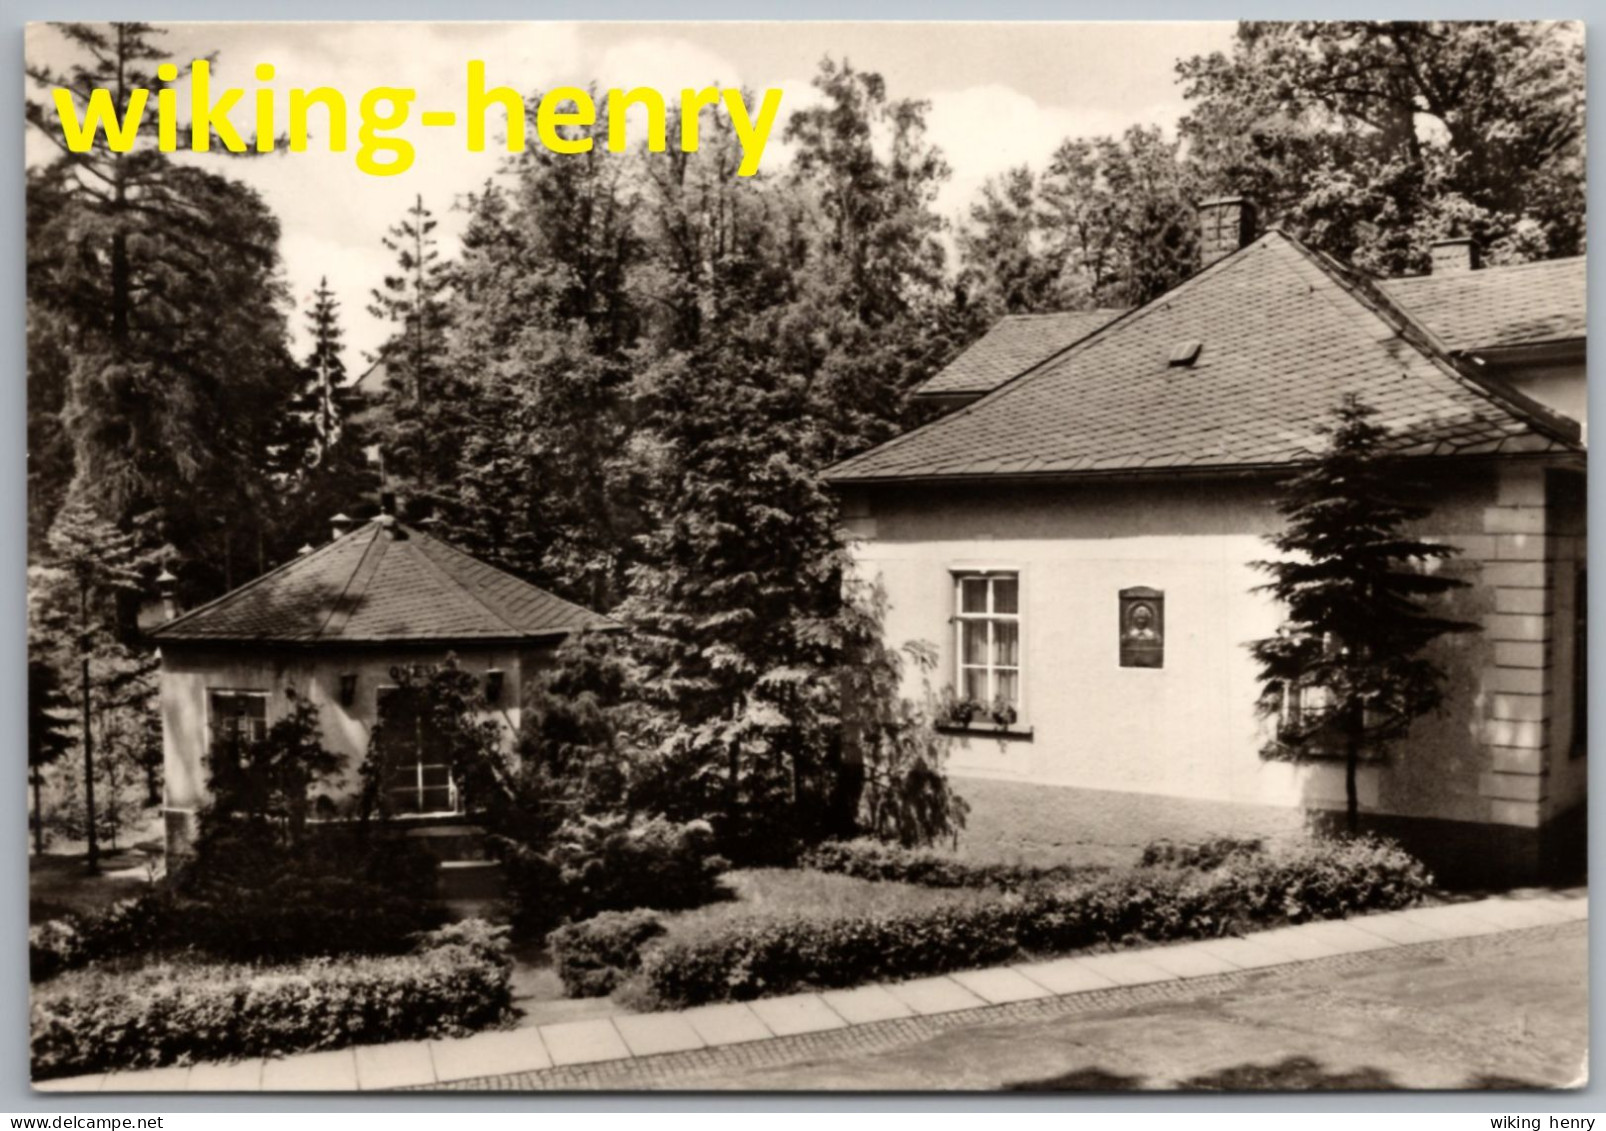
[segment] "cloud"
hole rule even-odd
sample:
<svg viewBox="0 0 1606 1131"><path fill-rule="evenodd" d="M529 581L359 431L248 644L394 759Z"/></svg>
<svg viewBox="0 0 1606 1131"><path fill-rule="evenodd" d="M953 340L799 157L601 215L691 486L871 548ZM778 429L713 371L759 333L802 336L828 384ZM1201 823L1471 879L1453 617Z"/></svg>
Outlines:
<svg viewBox="0 0 1606 1131"><path fill-rule="evenodd" d="M929 96L928 138L941 148L954 174L938 195L935 207L946 217L956 220L976 197L986 180L1022 163L1041 172L1062 139L1120 134L1133 124L1160 123L1170 132L1178 115L1175 107L1153 106L1134 114L1131 109L1111 106L1046 106L1010 87L996 84L935 93Z"/></svg>

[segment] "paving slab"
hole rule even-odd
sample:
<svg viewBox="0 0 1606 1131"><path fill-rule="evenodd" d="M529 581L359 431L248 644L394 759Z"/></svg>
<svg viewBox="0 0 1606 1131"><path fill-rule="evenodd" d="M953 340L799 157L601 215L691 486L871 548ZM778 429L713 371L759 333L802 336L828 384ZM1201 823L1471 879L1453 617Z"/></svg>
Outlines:
<svg viewBox="0 0 1606 1131"><path fill-rule="evenodd" d="M1584 897L1575 897L1557 901L1558 906L1562 909L1568 921L1574 921L1588 919L1589 907L1588 899Z"/></svg>
<svg viewBox="0 0 1606 1131"><path fill-rule="evenodd" d="M886 985L889 993L918 1014L927 1015L951 1012L985 1006L985 1001L950 978L939 976Z"/></svg>
<svg viewBox="0 0 1606 1131"><path fill-rule="evenodd" d="M1015 970L1006 966L986 969L960 972L950 975L954 980L990 1004L1003 1004L1052 996L1049 990Z"/></svg>
<svg viewBox="0 0 1606 1131"><path fill-rule="evenodd" d="M1489 917L1478 914L1465 904L1454 904L1412 909L1400 914L1433 928L1445 930L1452 937L1469 937L1478 935L1498 933L1506 929Z"/></svg>
<svg viewBox="0 0 1606 1131"><path fill-rule="evenodd" d="M769 1038L774 1035L746 1003L719 1003L686 1010L680 1014L709 1046L719 1046Z"/></svg>
<svg viewBox="0 0 1606 1131"><path fill-rule="evenodd" d="M848 990L834 990L822 992L820 996L830 1008L850 1023L855 1025L914 1016L913 1010L895 997L882 985L867 985Z"/></svg>
<svg viewBox="0 0 1606 1131"><path fill-rule="evenodd" d="M539 1027L540 1036L554 1064L559 1066L591 1063L628 1057L631 1053L610 1019L601 1018L578 1021L556 1023Z"/></svg>
<svg viewBox="0 0 1606 1131"><path fill-rule="evenodd" d="M186 1090L191 1093L206 1092L253 1092L261 1090L264 1070L264 1061L260 1058L232 1062L207 1062L194 1065L186 1085Z"/></svg>
<svg viewBox="0 0 1606 1131"><path fill-rule="evenodd" d="M1288 964L1290 960L1286 954L1258 943L1253 937L1245 938L1227 938L1208 940L1197 944L1202 950L1220 957L1239 969L1246 970L1257 969Z"/></svg>
<svg viewBox="0 0 1606 1131"><path fill-rule="evenodd" d="M262 1091L357 1091L356 1060L351 1048L337 1050L299 1055L280 1059L269 1059L263 1064Z"/></svg>
<svg viewBox="0 0 1606 1131"><path fill-rule="evenodd" d="M1176 975L1153 964L1136 954L1127 951L1089 956L1082 960L1095 972L1122 986L1138 985L1171 980L1176 980Z"/></svg>
<svg viewBox="0 0 1606 1131"><path fill-rule="evenodd" d="M359 1046L355 1050L358 1086L361 1090L382 1090L436 1083L436 1079L428 1042L424 1041L413 1041L378 1045Z"/></svg>
<svg viewBox="0 0 1606 1131"><path fill-rule="evenodd" d="M1282 954L1291 962L1304 961L1332 957L1345 952L1341 947L1299 927L1286 927L1254 934L1251 938L1257 944Z"/></svg>
<svg viewBox="0 0 1606 1131"><path fill-rule="evenodd" d="M465 1038L431 1041L431 1055L437 1079L442 1082L551 1068L552 1060L534 1028L484 1033Z"/></svg>
<svg viewBox="0 0 1606 1131"><path fill-rule="evenodd" d="M1437 941L1453 937L1444 926L1434 926L1432 921L1411 918L1401 912L1355 918L1348 921L1355 929L1367 932L1397 944L1408 945Z"/></svg>
<svg viewBox="0 0 1606 1131"><path fill-rule="evenodd" d="M1241 968L1225 957L1197 943L1191 943L1143 951L1144 960L1184 979L1233 972Z"/></svg>
<svg viewBox="0 0 1606 1131"><path fill-rule="evenodd" d="M1475 913L1503 925L1508 929L1520 929L1566 921L1568 917L1555 902L1539 899L1496 898L1481 901L1469 906Z"/></svg>
<svg viewBox="0 0 1606 1131"><path fill-rule="evenodd" d="M630 1052L636 1056L647 1056L706 1047L704 1041L682 1015L674 1013L616 1016L613 1021Z"/></svg>
<svg viewBox="0 0 1606 1131"><path fill-rule="evenodd" d="M99 1073L67 1077L62 1077L41 1081L33 1081L31 1086L34 1091L49 1092L74 1093L98 1092L109 1074Z"/></svg>
<svg viewBox="0 0 1606 1131"><path fill-rule="evenodd" d="M127 1092L184 1092L192 1068L186 1065L144 1070L113 1072L107 1075L99 1091L108 1093Z"/></svg>
<svg viewBox="0 0 1606 1131"><path fill-rule="evenodd" d="M749 1004L756 1015L776 1036L788 1036L848 1027L848 1023L842 1016L836 1013L815 992L755 1000Z"/></svg>
<svg viewBox="0 0 1606 1131"><path fill-rule="evenodd" d="M1346 923L1338 921L1324 921L1302 925L1301 929L1309 935L1331 945L1341 953L1357 953L1391 947L1397 945L1373 933L1360 930Z"/></svg>
<svg viewBox="0 0 1606 1131"><path fill-rule="evenodd" d="M1089 967L1079 958L1070 957L1042 962L1021 965L1013 967L1024 976L1044 987L1054 994L1060 995L1112 988L1119 983Z"/></svg>

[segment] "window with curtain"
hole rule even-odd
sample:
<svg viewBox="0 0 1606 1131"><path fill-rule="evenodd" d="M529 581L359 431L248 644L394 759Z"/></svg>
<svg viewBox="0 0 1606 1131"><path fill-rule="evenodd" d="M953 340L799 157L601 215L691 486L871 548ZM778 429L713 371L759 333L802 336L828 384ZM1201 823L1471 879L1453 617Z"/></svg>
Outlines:
<svg viewBox="0 0 1606 1131"><path fill-rule="evenodd" d="M990 707L997 703L1019 710L1021 685L1019 578L1014 572L959 573L955 577L956 624L958 668L956 684L958 696Z"/></svg>

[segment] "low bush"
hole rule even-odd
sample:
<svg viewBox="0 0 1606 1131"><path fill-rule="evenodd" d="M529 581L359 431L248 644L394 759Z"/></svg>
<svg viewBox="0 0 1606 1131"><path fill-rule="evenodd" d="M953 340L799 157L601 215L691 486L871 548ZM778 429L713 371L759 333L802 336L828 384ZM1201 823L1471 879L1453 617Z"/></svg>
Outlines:
<svg viewBox="0 0 1606 1131"><path fill-rule="evenodd" d="M558 928L547 937L556 968L568 997L606 997L640 968L643 948L647 943L663 935L665 928L662 918L652 910L639 910L603 912L592 918Z"/></svg>
<svg viewBox="0 0 1606 1131"><path fill-rule="evenodd" d="M1096 867L1065 865L1049 867L971 861L931 850L912 849L874 839L862 838L849 841L826 842L807 851L799 861L803 867L883 882L891 881L945 888L995 888L1009 892L1036 884L1062 882L1102 870Z"/></svg>
<svg viewBox="0 0 1606 1131"><path fill-rule="evenodd" d="M1359 910L1386 910L1411 905L1429 891L1432 879L1418 862L1388 842L1361 841L1317 843L1280 857L1239 853L1212 869L1140 868L1076 884L1038 887L981 905L947 907L916 914L814 921L780 919L735 921L725 933L654 943L642 956L642 977L652 999L662 1006L688 1005L939 973L1009 960L1024 953L1053 953L1128 943L1222 936L1250 927L1342 916Z"/></svg>
<svg viewBox="0 0 1606 1131"><path fill-rule="evenodd" d="M1258 838L1244 838L1228 836L1218 836L1195 842L1175 842L1165 839L1156 840L1146 846L1141 856L1140 867L1173 867L1209 870L1237 857L1261 855L1265 850L1263 841Z"/></svg>
<svg viewBox="0 0 1606 1131"><path fill-rule="evenodd" d="M394 956L311 960L283 967L156 962L134 970L83 970L70 972L34 990L30 1018L33 1072L36 1079L87 1073L329 1049L354 1044L462 1035L497 1024L511 1009L510 968L503 932L470 922L424 936L413 953Z"/></svg>
<svg viewBox="0 0 1606 1131"><path fill-rule="evenodd" d="M713 851L713 833L706 821L676 823L661 817L646 819L618 815L586 818L564 824L548 850L542 853L509 838L496 838L495 847L504 860L514 907L515 924L521 933L538 934L565 920L584 920L603 912L642 908L676 910L699 906L725 896L718 881L729 863Z"/></svg>
<svg viewBox="0 0 1606 1131"><path fill-rule="evenodd" d="M32 926L29 933L31 981L41 981L93 962L159 949L170 930L171 898L164 889L155 889L141 896L118 901L96 915L74 915Z"/></svg>

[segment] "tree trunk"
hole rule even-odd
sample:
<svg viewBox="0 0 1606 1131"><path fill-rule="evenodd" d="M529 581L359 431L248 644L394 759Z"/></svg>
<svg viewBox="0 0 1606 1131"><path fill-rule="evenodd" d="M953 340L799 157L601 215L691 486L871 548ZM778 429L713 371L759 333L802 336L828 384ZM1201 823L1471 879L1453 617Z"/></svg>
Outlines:
<svg viewBox="0 0 1606 1131"><path fill-rule="evenodd" d="M92 726L90 660L86 642L81 647L82 695L82 737L84 757L85 803L87 840L86 869L92 874L98 873L99 865L94 790L94 762Z"/></svg>
<svg viewBox="0 0 1606 1131"><path fill-rule="evenodd" d="M1358 763L1361 745L1361 719L1358 712L1352 712L1346 731L1345 783L1346 793L1346 825L1348 836L1355 837L1359 831L1357 780Z"/></svg>
<svg viewBox="0 0 1606 1131"><path fill-rule="evenodd" d="M44 844L42 804L42 773L39 768L35 767L32 772L33 812L33 826L35 851L36 855L42 855L44 851Z"/></svg>

